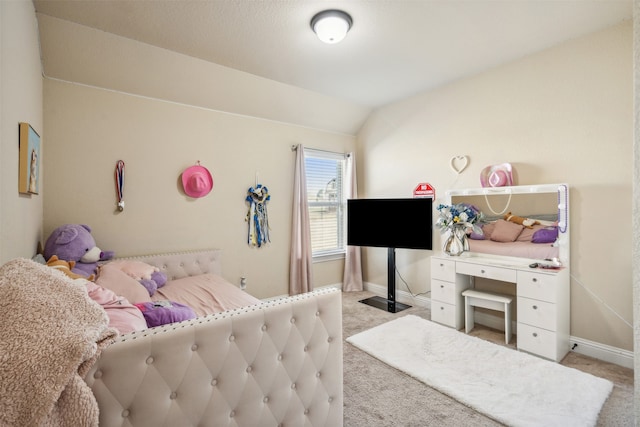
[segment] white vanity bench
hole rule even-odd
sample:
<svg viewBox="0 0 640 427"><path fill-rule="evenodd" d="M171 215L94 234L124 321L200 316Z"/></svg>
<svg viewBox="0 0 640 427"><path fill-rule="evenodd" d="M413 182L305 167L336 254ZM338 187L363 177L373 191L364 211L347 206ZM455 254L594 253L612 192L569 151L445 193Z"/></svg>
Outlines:
<svg viewBox="0 0 640 427"><path fill-rule="evenodd" d="M529 265L544 260L473 252L465 252L459 256L438 254L431 257L431 315L433 321L459 330L465 326L465 300L461 293L468 289L473 289L477 278L499 281L514 286L510 291L515 295L515 307L513 311L516 323L517 349L558 362L569 352L570 320L570 258L568 188L567 184L551 184L547 185L456 190L447 192L448 203L469 203L479 207L484 212L489 209L493 211L495 206L503 207L519 215L529 214L518 210L540 209L537 213L556 214L559 225L559 237L557 241L562 269L546 269ZM483 199L487 200L485 205L481 206Z"/></svg>

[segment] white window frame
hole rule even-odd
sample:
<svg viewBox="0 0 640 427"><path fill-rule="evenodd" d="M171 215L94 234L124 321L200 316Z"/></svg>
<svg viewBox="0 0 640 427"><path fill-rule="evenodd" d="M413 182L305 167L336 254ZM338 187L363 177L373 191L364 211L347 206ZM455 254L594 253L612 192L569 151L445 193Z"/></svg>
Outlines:
<svg viewBox="0 0 640 427"><path fill-rule="evenodd" d="M307 197L310 220L312 247L312 261L326 261L345 258L346 249L346 194L344 187L346 180L346 154L321 150L305 148L305 178L307 185ZM314 249L314 235L317 236L318 230L313 228L316 223L313 218L318 215L319 210L321 215L325 212L331 216L333 211L336 216L336 222L324 229L320 226L321 230L332 232L331 228L336 227L335 236L336 245L330 248ZM317 174L318 170L310 170L309 159L315 159L327 161L335 161L337 166L341 162L341 174L334 183L327 180L324 188L317 189L319 185Z"/></svg>

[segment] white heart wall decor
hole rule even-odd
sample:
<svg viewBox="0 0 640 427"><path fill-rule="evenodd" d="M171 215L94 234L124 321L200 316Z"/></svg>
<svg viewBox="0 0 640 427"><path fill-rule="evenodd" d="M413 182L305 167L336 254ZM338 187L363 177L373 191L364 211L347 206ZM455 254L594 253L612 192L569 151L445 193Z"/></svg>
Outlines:
<svg viewBox="0 0 640 427"><path fill-rule="evenodd" d="M469 160L468 156L464 155L465 156L458 155L460 156L453 156L450 160L450 164L451 168L456 174L460 174L461 173L467 168L469 161Z"/></svg>

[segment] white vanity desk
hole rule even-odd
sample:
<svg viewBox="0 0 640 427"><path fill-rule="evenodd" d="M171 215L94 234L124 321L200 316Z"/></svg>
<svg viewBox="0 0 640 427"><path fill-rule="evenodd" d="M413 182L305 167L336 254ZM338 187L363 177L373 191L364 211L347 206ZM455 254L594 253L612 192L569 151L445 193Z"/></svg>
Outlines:
<svg viewBox="0 0 640 427"><path fill-rule="evenodd" d="M502 257L464 253L460 256L437 255L431 257L431 305L432 321L460 330L464 325L464 299L461 294L465 289L473 288L474 277L479 277L513 283L516 287L517 348L524 351L558 362L569 352L570 303L569 269L554 270L529 267L530 260L520 258Z"/></svg>
<svg viewBox="0 0 640 427"><path fill-rule="evenodd" d="M446 192L448 204L465 203L474 205L487 215L492 214L500 216L508 210L522 216L541 214L554 214L559 224L558 248L559 258L565 268L557 270L528 267L535 259L489 254L478 252L465 252L459 256L437 254L431 257L431 306L432 320L459 330L465 326L465 312L463 291L474 286L474 278L485 278L513 284L515 296L511 314L516 318L517 349L559 362L569 351L570 317L570 249L569 214L569 185L556 184L451 190Z"/></svg>

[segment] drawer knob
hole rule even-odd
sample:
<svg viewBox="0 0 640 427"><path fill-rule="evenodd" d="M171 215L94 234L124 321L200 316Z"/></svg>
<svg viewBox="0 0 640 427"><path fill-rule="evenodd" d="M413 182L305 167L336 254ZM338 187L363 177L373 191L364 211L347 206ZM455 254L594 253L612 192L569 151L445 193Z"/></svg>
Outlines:
<svg viewBox="0 0 640 427"><path fill-rule="evenodd" d="M537 308L537 305L533 305L532 308L535 310L537 310L538 306Z"/></svg>
<svg viewBox="0 0 640 427"><path fill-rule="evenodd" d="M442 263L440 263L440 267L444 267L444 264Z"/></svg>
<svg viewBox="0 0 640 427"><path fill-rule="evenodd" d="M533 337L537 337L539 335L535 332L531 335L533 335Z"/></svg>
<svg viewBox="0 0 640 427"><path fill-rule="evenodd" d="M443 310L444 310L444 307L441 306L440 309Z"/></svg>
<svg viewBox="0 0 640 427"><path fill-rule="evenodd" d="M537 278L533 278L532 280L534 283L537 282L538 279Z"/></svg>
<svg viewBox="0 0 640 427"><path fill-rule="evenodd" d="M484 274L485 272L484 268L483 270L482 268L481 273Z"/></svg>
<svg viewBox="0 0 640 427"><path fill-rule="evenodd" d="M444 285L440 285L441 288L444 288Z"/></svg>

